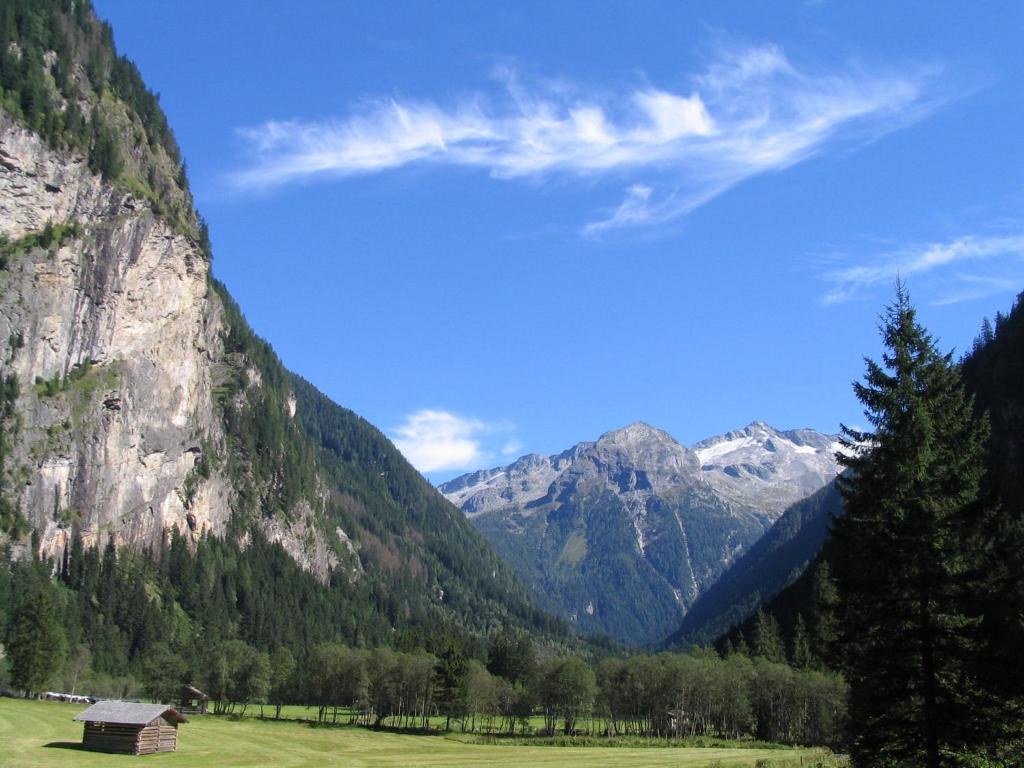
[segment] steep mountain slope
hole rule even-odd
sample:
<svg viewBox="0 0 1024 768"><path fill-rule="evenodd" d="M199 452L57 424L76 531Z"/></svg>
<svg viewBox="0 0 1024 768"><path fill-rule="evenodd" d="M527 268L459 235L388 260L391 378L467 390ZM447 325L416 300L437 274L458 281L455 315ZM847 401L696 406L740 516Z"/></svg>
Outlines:
<svg viewBox="0 0 1024 768"><path fill-rule="evenodd" d="M769 531L722 574L721 578L702 594L683 620L681 627L668 639L668 644L686 648L694 644L707 645L736 624L745 620L761 606L799 577L819 552L828 535L829 523L833 516L841 513L842 501L834 481L793 505L779 518Z"/></svg>
<svg viewBox="0 0 1024 768"><path fill-rule="evenodd" d="M90 172L84 157L51 150L42 139L0 110L0 212L0 233L8 242L0 292L0 355L5 376L18 390L8 428L18 430L5 457L7 496L40 538L44 552L61 551L73 522L80 524L88 543L108 533L120 543L155 544L166 525L199 532L224 530L230 492L223 478L210 478L184 493L186 482L203 456L203 447L224 441L214 414L213 390L228 371L221 340L222 310L208 283L209 260L193 239L153 213L144 201ZM45 236L48 226L59 234Z"/></svg>
<svg viewBox="0 0 1024 768"><path fill-rule="evenodd" d="M584 630L602 632L631 643L656 643L678 628L680 621L699 596L744 549L755 542L786 505L828 482L835 473L830 451L833 439L807 431L782 433L760 424L700 444L697 450L689 450L662 431L639 422L553 456L528 455L508 466L467 474L442 485L440 490L464 512L528 583L541 605L566 617ZM752 484L764 489L769 500L762 506Z"/></svg>
<svg viewBox="0 0 1024 768"><path fill-rule="evenodd" d="M363 577L371 581L376 598L396 622L429 626L458 617L458 623L479 629L490 629L500 625L523 626L556 636L565 636L567 627L560 621L534 607L522 583L454 506L438 493L379 430L349 410L340 407L299 376L290 375L290 385L295 398L297 416L317 448L318 462L329 490L328 507L330 521L353 533L354 540L346 540L346 546L359 553L359 564L375 572ZM414 599L426 589L431 600L425 603Z"/></svg>
<svg viewBox="0 0 1024 768"><path fill-rule="evenodd" d="M159 551L169 528L179 532L195 547L205 534L223 536L241 544L263 538L277 543L322 582L361 596L393 626L444 625L483 632L501 622L565 635L565 627L531 608L524 588L469 523L407 463L381 433L286 371L269 345L254 335L225 289L213 279L206 229L193 209L178 151L155 97L146 89L133 66L114 52L110 28L96 20L88 3L14 0L0 7L0 361L0 540L16 556L66 554L74 546L115 545Z"/></svg>
<svg viewBox="0 0 1024 768"><path fill-rule="evenodd" d="M991 447L985 484L987 492L996 496L1014 518L1024 520L1024 447L1024 320L1024 293L1020 293L1009 313L997 313L994 328L987 320L970 354L962 361L961 369L966 391L974 397L977 411L988 415L992 430Z"/></svg>

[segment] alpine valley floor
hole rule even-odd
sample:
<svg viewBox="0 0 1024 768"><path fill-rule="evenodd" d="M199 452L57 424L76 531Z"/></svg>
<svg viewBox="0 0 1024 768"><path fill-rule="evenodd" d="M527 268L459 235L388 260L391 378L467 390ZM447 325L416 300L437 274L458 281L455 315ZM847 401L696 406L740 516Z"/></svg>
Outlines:
<svg viewBox="0 0 1024 768"><path fill-rule="evenodd" d="M825 757L818 749L627 748L588 748L474 745L441 736L422 736L375 732L361 728L314 728L296 722L247 719L237 721L200 715L181 727L178 752L152 755L141 759L164 766L277 766L293 768L308 766L344 766L354 768L436 766L440 767L501 766L585 766L589 768L643 768L717 766L812 766ZM50 766L92 766L133 765L141 758L90 752L80 749L81 725L71 720L83 707L76 705L0 698L0 764L9 768L46 768Z"/></svg>

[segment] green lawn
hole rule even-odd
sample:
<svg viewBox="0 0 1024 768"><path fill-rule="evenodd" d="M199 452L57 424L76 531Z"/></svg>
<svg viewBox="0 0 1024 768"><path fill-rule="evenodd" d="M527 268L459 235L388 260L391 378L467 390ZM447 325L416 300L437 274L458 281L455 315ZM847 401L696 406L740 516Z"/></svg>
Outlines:
<svg viewBox="0 0 1024 768"><path fill-rule="evenodd" d="M821 755L817 750L708 749L686 748L579 748L474 745L441 736L419 736L372 732L361 728L313 728L298 723L251 720L233 721L201 715L180 727L178 752L139 757L98 754L77 749L83 727L71 719L84 708L79 705L0 698L0 766L7 768L30 768L134 765L138 761L166 766L268 766L293 767L316 766L344 766L353 768L433 766L440 768L471 766L545 766L598 768L627 767L643 768L717 766L752 766L761 759L771 766L812 766Z"/></svg>

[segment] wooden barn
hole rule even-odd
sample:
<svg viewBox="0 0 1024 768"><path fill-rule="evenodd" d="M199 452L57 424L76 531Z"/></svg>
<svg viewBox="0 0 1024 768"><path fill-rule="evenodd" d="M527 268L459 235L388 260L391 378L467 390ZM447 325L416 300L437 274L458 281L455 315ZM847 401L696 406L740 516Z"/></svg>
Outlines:
<svg viewBox="0 0 1024 768"><path fill-rule="evenodd" d="M144 704L109 700L96 703L73 719L84 722L83 747L91 750L132 754L146 754L176 750L177 729L179 724L188 721L171 706L160 704Z"/></svg>
<svg viewBox="0 0 1024 768"><path fill-rule="evenodd" d="M208 695L191 685L184 685L181 690L181 699L178 711L182 713L206 714L209 699Z"/></svg>

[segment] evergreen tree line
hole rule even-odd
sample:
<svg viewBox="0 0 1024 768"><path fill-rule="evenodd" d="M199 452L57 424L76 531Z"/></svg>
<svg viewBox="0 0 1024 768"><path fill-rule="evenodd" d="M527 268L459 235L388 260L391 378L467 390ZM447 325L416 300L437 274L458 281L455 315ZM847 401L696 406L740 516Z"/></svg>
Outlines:
<svg viewBox="0 0 1024 768"><path fill-rule="evenodd" d="M0 569L0 621L7 657L9 684L17 689L37 692L51 684L70 690L78 682L95 695L117 697L135 693L154 676L147 672L146 655L156 648L175 660L176 685L200 671L220 643L236 640L264 652L285 646L305 661L316 643L341 640L361 647L393 642L396 633L386 614L377 610L367 585L349 584L342 578L325 585L300 568L280 545L268 543L255 529L244 551L233 541L207 536L198 541L194 551L176 529L169 534L159 552L135 552L108 544L102 549L83 546L76 529L59 562L43 559L10 561L5 551Z"/></svg>
<svg viewBox="0 0 1024 768"><path fill-rule="evenodd" d="M158 552L134 553L125 549L85 547L75 535L58 563L46 560L6 562L0 572L0 620L6 655L3 676L14 689L36 692L49 689L108 697L144 696L174 703L184 683L197 684L211 696L215 713L244 713L251 705L273 706L278 717L284 704L316 705L318 721L404 728L440 727L432 718L445 717L445 727L464 731L514 734L532 731L529 718L542 715L546 733L679 737L703 735L800 743L837 744L843 721L843 684L838 676L736 651L725 660L713 651L606 659L597 664L537 647L527 634L507 627L486 637L412 625L396 632L363 598L337 586L322 585L296 565L279 545L269 544L254 531L246 552L218 538L202 538L193 554L184 537L173 531Z"/></svg>
<svg viewBox="0 0 1024 768"><path fill-rule="evenodd" d="M797 581L766 605L758 609L753 616L733 628L715 643L715 647L726 656L734 650L746 653L751 648L756 655L762 655L774 661L786 660L796 668L826 671L840 671L837 642L839 634L838 592L830 566L830 558L824 555L815 559Z"/></svg>

